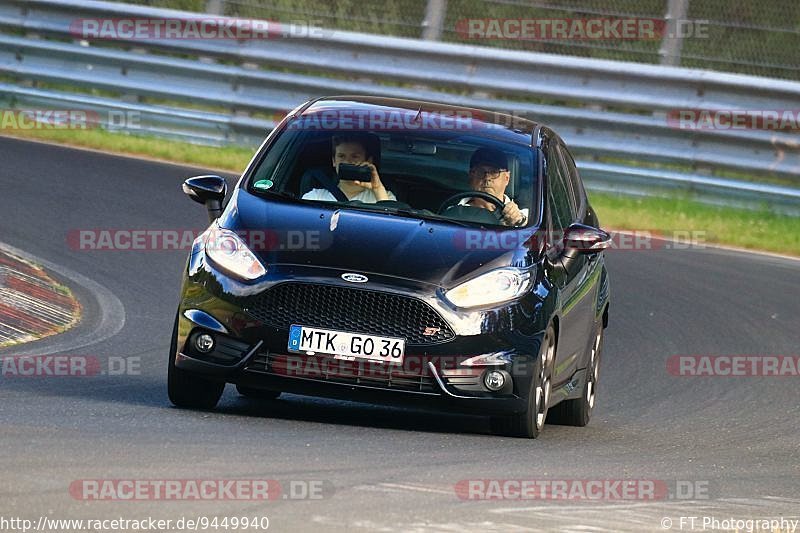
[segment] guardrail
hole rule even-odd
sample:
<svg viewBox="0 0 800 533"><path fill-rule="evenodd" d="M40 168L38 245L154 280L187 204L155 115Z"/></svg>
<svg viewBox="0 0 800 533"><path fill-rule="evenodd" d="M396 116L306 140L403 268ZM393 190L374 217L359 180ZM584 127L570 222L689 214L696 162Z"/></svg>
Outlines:
<svg viewBox="0 0 800 533"><path fill-rule="evenodd" d="M0 83L0 99L16 104L95 110L104 115L136 112L138 124L121 124L123 129L211 144L256 144L274 125L274 118L310 98L332 94L366 94L422 99L496 110L532 117L555 128L575 151L588 187L640 195L679 188L704 201L754 207L766 204L786 212L800 213L800 189L710 176L712 170L800 183L800 136L795 132L753 130L684 130L667 123L667 112L679 109L800 110L800 83L688 69L549 55L326 30L295 37L261 40L121 40L89 42L71 33L71 25L80 18L125 19L204 19L202 14L88 0L8 0L0 8L0 74L18 83ZM651 168L655 162L673 170Z"/></svg>

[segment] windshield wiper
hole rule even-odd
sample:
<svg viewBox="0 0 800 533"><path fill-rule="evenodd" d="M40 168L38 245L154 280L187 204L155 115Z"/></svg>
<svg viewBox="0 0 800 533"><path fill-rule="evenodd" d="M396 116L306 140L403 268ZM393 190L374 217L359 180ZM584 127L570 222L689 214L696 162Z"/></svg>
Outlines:
<svg viewBox="0 0 800 533"><path fill-rule="evenodd" d="M451 223L463 227L474 227L474 225L460 220L445 217L431 212L428 214L416 210L404 209L386 209L381 211L389 214L422 220L431 220L439 222ZM481 229L485 229L483 225L481 225Z"/></svg>
<svg viewBox="0 0 800 533"><path fill-rule="evenodd" d="M269 198L277 197L282 199L286 199L291 200L295 202L299 202L303 200L302 199L291 193L283 191L261 190L255 189L249 189L248 192L255 195L265 197L271 197Z"/></svg>
<svg viewBox="0 0 800 533"><path fill-rule="evenodd" d="M334 205L339 209L351 209L366 212L387 214L400 217L448 223L462 227L486 229L484 224L467 222L442 216L431 212L426 213L420 210L397 208L381 207L371 204L361 202L357 203L343 202L334 202L318 200L304 200L291 193L280 191L266 191L252 190L251 193L261 196L268 197L277 197L290 200L299 203L317 203L329 206Z"/></svg>

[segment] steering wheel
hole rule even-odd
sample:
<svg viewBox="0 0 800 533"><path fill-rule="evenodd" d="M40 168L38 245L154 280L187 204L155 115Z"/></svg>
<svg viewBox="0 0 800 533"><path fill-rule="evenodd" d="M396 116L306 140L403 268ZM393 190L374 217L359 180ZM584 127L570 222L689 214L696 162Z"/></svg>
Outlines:
<svg viewBox="0 0 800 533"><path fill-rule="evenodd" d="M502 220L503 215L502 214L505 204L499 199L491 194L479 191L467 191L465 192L457 193L449 197L442 203L437 212L439 215L443 214L446 209L451 207L464 198L479 198L487 201L493 204L497 208L492 212L491 212L498 221ZM467 206L471 208L475 206Z"/></svg>

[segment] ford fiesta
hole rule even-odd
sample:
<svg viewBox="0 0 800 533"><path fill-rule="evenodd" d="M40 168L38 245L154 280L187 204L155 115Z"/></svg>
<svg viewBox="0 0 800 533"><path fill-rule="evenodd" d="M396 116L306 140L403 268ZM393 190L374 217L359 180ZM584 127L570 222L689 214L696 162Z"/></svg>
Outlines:
<svg viewBox="0 0 800 533"><path fill-rule="evenodd" d="M587 425L594 407L605 328L608 322L609 286L603 251L611 244L590 205L571 154L555 132L534 122L496 113L416 101L358 97L316 99L295 109L270 133L229 197L223 178L203 175L185 180L183 190L192 199L205 205L212 223L194 242L185 270L169 355L168 388L170 400L179 407L210 409L216 405L227 382L235 385L242 396L276 399L282 392L365 401L407 402L490 416L492 431L504 435L536 438L547 421L578 426Z"/></svg>

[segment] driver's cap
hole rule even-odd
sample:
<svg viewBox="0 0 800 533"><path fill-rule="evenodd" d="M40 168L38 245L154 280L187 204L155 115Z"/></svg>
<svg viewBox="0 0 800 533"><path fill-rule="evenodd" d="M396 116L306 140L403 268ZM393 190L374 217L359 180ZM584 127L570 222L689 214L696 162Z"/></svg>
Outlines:
<svg viewBox="0 0 800 533"><path fill-rule="evenodd" d="M476 150L471 157L470 162L470 168L474 168L478 165L482 164L491 166L499 170L508 170L508 163L507 158L504 153L496 149L485 147Z"/></svg>

